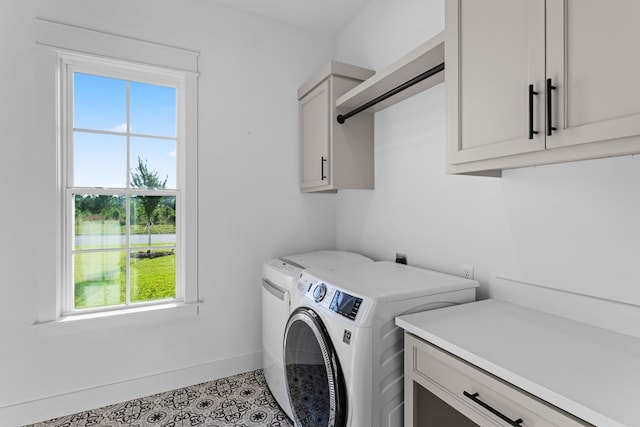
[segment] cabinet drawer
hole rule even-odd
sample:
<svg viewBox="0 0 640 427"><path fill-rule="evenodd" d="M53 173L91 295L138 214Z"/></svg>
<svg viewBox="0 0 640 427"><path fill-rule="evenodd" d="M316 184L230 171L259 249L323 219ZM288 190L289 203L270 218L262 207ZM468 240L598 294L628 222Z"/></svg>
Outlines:
<svg viewBox="0 0 640 427"><path fill-rule="evenodd" d="M506 382L442 350L411 335L405 334L405 350L413 361L412 366L405 367L413 370L406 373L416 382L480 426L506 426L539 427L554 426L569 427L590 425Z"/></svg>

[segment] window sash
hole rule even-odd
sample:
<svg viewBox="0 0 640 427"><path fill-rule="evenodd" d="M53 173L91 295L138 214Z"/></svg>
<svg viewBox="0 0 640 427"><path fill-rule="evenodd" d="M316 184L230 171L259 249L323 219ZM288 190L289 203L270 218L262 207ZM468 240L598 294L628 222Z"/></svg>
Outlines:
<svg viewBox="0 0 640 427"><path fill-rule="evenodd" d="M181 190L184 185L185 139L185 77L183 73L146 66L69 53L60 53L61 95L62 151L63 183L64 213L66 220L63 226L63 279L60 291L62 315L119 310L128 307L162 304L170 302L184 302L186 290L185 279L185 234L183 229L184 207L181 198ZM126 229L125 233L126 247L117 250L126 252L126 296L124 305L118 305L79 309L75 308L75 282L73 264L74 254L79 252L74 249L75 235L74 231L75 223L74 198L76 194L99 195L125 195ZM129 89L127 91L127 132L116 132L91 129L74 129L73 124L73 79L76 72L111 78L116 78L127 81L127 89L131 82L139 82L174 88L176 92L176 137L141 134L131 132L129 112L130 108ZM130 201L132 196L144 196L147 195L176 197L176 235L175 298L131 303L130 268L130 256L132 249L130 245ZM126 179L126 188L73 187L73 137L75 131L123 136L127 138ZM147 189L130 187L131 175L130 148L130 139L137 137L171 140L176 142L176 189ZM112 249L101 249L103 253Z"/></svg>
<svg viewBox="0 0 640 427"><path fill-rule="evenodd" d="M185 283L183 273L183 233L181 229L182 201L180 191L176 190L154 190L133 188L129 189L85 188L80 187L66 189L66 213L67 222L66 226L65 275L65 285L63 289L63 315L114 310L120 310L124 307L142 306L185 301ZM176 239L175 244L154 246L153 249L162 249L175 248L176 255L175 276L175 297L141 302L131 302L130 254L148 246L135 247L130 243L131 229L131 197L136 196L150 196L148 195L176 197L175 215L175 229ZM125 288L125 304L79 309L75 307L75 288L74 255L89 253L105 253L108 252L125 252ZM95 249L75 249L75 220L74 199L77 194L90 195L125 196L125 231L123 235L125 239L124 247L101 248Z"/></svg>

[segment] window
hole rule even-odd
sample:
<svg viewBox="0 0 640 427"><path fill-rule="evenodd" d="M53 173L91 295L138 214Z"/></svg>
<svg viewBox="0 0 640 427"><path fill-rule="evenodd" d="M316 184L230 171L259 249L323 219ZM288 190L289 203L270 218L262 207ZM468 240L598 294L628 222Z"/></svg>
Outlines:
<svg viewBox="0 0 640 427"><path fill-rule="evenodd" d="M38 282L38 321L33 324L45 333L62 333L191 316L198 313L198 207L197 110L198 52L61 24L36 18L37 67L35 71L40 100L35 109L38 136L56 146L56 230L55 281L48 278Z"/></svg>
<svg viewBox="0 0 640 427"><path fill-rule="evenodd" d="M182 92L180 78L157 70L145 69L82 58L64 61L66 89L65 147L67 160L65 205L68 222L65 253L67 269L64 294L64 312L127 306L144 303L163 302L184 298L180 273L180 218L182 214L180 192L183 185L176 172L182 165L181 139L178 135Z"/></svg>

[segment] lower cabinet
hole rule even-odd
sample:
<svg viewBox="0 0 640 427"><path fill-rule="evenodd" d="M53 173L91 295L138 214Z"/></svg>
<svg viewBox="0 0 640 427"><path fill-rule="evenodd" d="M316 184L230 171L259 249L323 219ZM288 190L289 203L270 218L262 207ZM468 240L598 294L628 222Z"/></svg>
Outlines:
<svg viewBox="0 0 640 427"><path fill-rule="evenodd" d="M483 370L468 363L409 333L405 333L405 427L413 427L446 426L450 427L487 426L498 426L543 427L550 426L567 427L586 426L590 425Z"/></svg>

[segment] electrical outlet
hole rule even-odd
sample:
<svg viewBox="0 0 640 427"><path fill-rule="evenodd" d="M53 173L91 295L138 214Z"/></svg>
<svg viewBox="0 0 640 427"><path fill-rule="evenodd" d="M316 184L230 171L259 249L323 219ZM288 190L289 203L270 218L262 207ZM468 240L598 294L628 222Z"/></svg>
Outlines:
<svg viewBox="0 0 640 427"><path fill-rule="evenodd" d="M467 279L474 279L474 267L472 266L464 266L463 269L463 277Z"/></svg>

